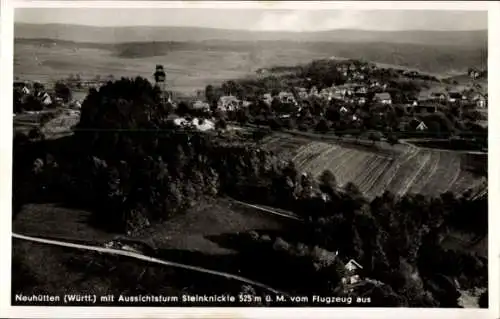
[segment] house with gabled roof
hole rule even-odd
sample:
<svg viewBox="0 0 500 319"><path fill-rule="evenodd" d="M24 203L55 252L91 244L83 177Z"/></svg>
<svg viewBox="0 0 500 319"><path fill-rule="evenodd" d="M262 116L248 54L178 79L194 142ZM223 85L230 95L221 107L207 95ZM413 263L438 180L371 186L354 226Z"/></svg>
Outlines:
<svg viewBox="0 0 500 319"><path fill-rule="evenodd" d="M353 272L360 269L363 269L363 267L357 262L353 259L350 259L345 265L345 269L350 272Z"/></svg>
<svg viewBox="0 0 500 319"><path fill-rule="evenodd" d="M416 128L417 131L424 131L428 129L427 125L422 121L421 121Z"/></svg>
<svg viewBox="0 0 500 319"><path fill-rule="evenodd" d="M407 127L409 130L416 131L421 131L419 132L425 131L428 129L427 125L422 121L416 118L414 118L410 120Z"/></svg>
<svg viewBox="0 0 500 319"><path fill-rule="evenodd" d="M358 271L363 269L363 267L357 262L353 259L350 259L345 265L345 267L346 273L344 278L342 278L342 283L345 284L354 284L359 282L360 281L360 277L358 273L357 274Z"/></svg>

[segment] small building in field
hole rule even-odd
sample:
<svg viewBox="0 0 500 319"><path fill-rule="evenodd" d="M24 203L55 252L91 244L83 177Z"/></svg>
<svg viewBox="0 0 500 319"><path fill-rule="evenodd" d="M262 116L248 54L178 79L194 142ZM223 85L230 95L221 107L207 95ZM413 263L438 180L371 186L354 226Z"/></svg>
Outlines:
<svg viewBox="0 0 500 319"><path fill-rule="evenodd" d="M426 124L422 121L416 118L413 118L408 124L406 128L408 130L422 132L428 130L428 128Z"/></svg>
<svg viewBox="0 0 500 319"><path fill-rule="evenodd" d="M426 124L422 121L417 125L416 130L419 131L426 131L428 128Z"/></svg>

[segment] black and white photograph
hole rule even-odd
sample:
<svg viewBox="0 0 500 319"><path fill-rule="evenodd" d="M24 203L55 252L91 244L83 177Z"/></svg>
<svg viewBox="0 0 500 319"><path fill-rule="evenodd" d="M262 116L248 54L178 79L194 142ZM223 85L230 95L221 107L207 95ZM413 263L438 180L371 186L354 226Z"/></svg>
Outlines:
<svg viewBox="0 0 500 319"><path fill-rule="evenodd" d="M20 6L13 9L13 73L9 83L12 94L12 226L10 306L140 307L395 308L489 308L488 197L488 6L483 3L472 9L364 9L360 6L319 10L275 7L267 5L248 7L221 3L208 7L184 6L132 7Z"/></svg>

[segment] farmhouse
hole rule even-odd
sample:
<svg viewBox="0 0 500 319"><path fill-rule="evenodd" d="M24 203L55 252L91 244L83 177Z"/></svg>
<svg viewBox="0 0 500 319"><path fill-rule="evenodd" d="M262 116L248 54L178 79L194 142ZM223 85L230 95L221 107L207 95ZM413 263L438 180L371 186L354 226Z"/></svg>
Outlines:
<svg viewBox="0 0 500 319"><path fill-rule="evenodd" d="M39 96L38 97L43 105L47 106L51 104L52 104L52 100L50 96L47 92L40 92Z"/></svg>
<svg viewBox="0 0 500 319"><path fill-rule="evenodd" d="M357 273L358 271L363 269L363 268L359 263L352 259L347 263L346 262L345 267L346 273L344 278L342 278L342 283L347 284L354 284L359 282L360 281L360 277Z"/></svg>
<svg viewBox="0 0 500 319"><path fill-rule="evenodd" d="M428 129L428 127L423 121L416 119L418 118L413 118L406 126L404 129L406 130L417 131L424 131Z"/></svg>
<svg viewBox="0 0 500 319"><path fill-rule="evenodd" d="M472 101L476 104L477 107L481 108L485 108L487 105L487 96L484 96L478 93L477 93L472 97Z"/></svg>
<svg viewBox="0 0 500 319"><path fill-rule="evenodd" d="M297 103L292 93L288 92L285 92L283 91L278 94L278 98L282 104L283 103L297 104Z"/></svg>
<svg viewBox="0 0 500 319"><path fill-rule="evenodd" d="M417 131L424 131L428 129L428 128L423 121L421 122L420 122L416 128Z"/></svg>
<svg viewBox="0 0 500 319"><path fill-rule="evenodd" d="M374 100L377 102L384 104L392 104L392 100L390 94L386 92L382 93L376 93L374 97Z"/></svg>
<svg viewBox="0 0 500 319"><path fill-rule="evenodd" d="M439 101L444 101L446 100L446 96L445 93L439 92L432 92L430 96L431 101L432 100Z"/></svg>
<svg viewBox="0 0 500 319"><path fill-rule="evenodd" d="M30 93L30 91L28 87L27 83L21 81L17 81L15 82L14 83L14 88L17 89L25 95L29 95Z"/></svg>
<svg viewBox="0 0 500 319"><path fill-rule="evenodd" d="M217 106L218 109L225 112L228 111L232 111L236 110L239 106L240 105L240 101L234 96L228 95L230 96L224 96L220 97Z"/></svg>

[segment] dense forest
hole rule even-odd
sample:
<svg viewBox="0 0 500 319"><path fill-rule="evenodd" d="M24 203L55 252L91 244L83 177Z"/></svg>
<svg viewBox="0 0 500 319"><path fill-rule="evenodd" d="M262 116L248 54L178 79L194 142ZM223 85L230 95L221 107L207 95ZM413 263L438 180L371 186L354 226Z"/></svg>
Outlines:
<svg viewBox="0 0 500 319"><path fill-rule="evenodd" d="M441 241L449 232L459 230L483 237L487 235L488 198L474 199L465 194L459 198L448 192L429 199L420 195L407 195L401 198L387 192L369 203L353 183L339 187L332 172L325 171L318 181L298 171L292 163L284 162L274 155L259 148L258 141L266 132L247 136L243 133L199 132L176 128L168 118L171 107L162 103L159 89L141 77L110 82L98 90L91 90L82 106L80 122L72 136L57 140L34 139L21 134L16 135L14 141L13 197L14 217L24 203L40 201L57 201L92 210L96 225L130 234L183 212L205 198L226 196L287 209L304 218L304 227L283 233L273 239L265 234L251 233L245 246L258 247L259 260L268 260L270 265L285 265L290 271L312 279L307 283L298 282L290 290L300 290L307 286L307 291L342 295L340 280L343 268L339 261L318 258L322 249L338 252L363 263L363 276L384 283L375 287L373 306L457 307L459 294L454 279L464 288L487 286L487 259L474 253L442 248Z"/></svg>

